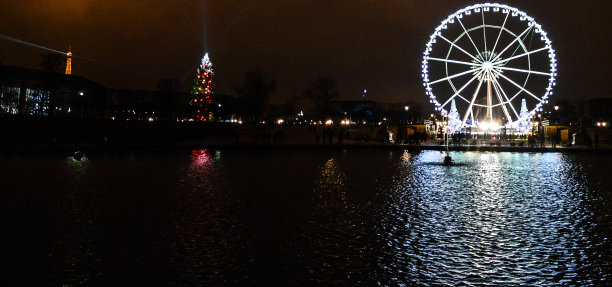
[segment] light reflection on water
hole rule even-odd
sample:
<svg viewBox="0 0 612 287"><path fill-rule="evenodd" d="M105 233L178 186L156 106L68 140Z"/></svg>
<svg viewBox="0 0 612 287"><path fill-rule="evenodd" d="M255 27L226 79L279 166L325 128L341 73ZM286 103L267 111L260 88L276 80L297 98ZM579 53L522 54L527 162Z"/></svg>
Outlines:
<svg viewBox="0 0 612 287"><path fill-rule="evenodd" d="M8 258L15 263L5 285L36 285L51 283L57 285L306 285L393 286L434 285L530 285L535 286L576 285L601 285L610 279L612 255L610 251L611 179L606 171L610 157L585 154L450 152L456 166L440 165L444 153L433 151L422 152L369 150L320 151L312 150L247 151L235 150L195 150L188 153L135 153L128 156L99 156L76 161L72 159L0 159L2 165L10 168L0 170L0 185L7 188L4 207L16 222L8 227Z"/></svg>
<svg viewBox="0 0 612 287"><path fill-rule="evenodd" d="M240 274L236 272L238 267L234 253L239 252L242 246L236 245L237 233L240 228L232 213L232 209L237 207L233 198L233 192L228 178L222 176L220 170L221 151L201 150L192 150L190 166L184 172L184 177L181 181L181 188L173 195L172 216L172 227L165 240L168 241L170 250L169 261L171 272L169 283L173 285L192 285L229 284L240 278Z"/></svg>
<svg viewBox="0 0 612 287"><path fill-rule="evenodd" d="M90 162L86 156L78 160L73 157L66 158L67 177L73 179L64 186L62 196L57 197L53 203L57 207L59 212L53 215L57 217L46 227L53 235L53 244L49 252L53 271L61 275L62 280L54 283L60 285L89 285L98 281L101 275L100 268L101 261L100 246L100 214L95 202L99 200L94 194L88 194L89 185L88 181Z"/></svg>
<svg viewBox="0 0 612 287"><path fill-rule="evenodd" d="M387 269L386 279L390 281L426 284L470 284L501 285L592 284L594 279L610 276L610 257L594 264L587 254L609 245L609 238L591 237L584 224L594 224L596 219L581 197L592 192L581 177L580 166L571 163L566 156L560 154L466 153L450 153L455 161L468 164L457 166L428 165L442 157L437 152L424 152L414 157L412 162L400 165L400 174L390 188L381 228L386 239L391 243L385 253L403 264L391 263L392 268ZM404 268L412 272L406 273L399 271Z"/></svg>

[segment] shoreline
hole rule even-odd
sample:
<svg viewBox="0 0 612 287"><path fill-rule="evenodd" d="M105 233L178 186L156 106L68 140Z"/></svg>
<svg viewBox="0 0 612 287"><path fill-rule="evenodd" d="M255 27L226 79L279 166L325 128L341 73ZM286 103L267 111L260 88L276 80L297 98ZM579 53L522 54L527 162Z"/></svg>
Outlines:
<svg viewBox="0 0 612 287"><path fill-rule="evenodd" d="M25 143L0 144L0 154L5 156L16 155L70 155L77 151L96 154L105 153L141 151L152 150L196 150L201 149L264 150L277 149L281 150L294 149L318 149L322 150L337 149L354 149L408 150L412 151L431 150L445 151L447 146L429 143L418 145L383 143L369 143L357 142L324 144L306 143L238 143L196 141L194 142L166 143L60 143L53 144L45 143ZM607 145L596 148L591 146L559 147L498 146L482 145L449 145L449 151L503 152L547 153L551 152L562 153L585 153L612 154L612 146Z"/></svg>

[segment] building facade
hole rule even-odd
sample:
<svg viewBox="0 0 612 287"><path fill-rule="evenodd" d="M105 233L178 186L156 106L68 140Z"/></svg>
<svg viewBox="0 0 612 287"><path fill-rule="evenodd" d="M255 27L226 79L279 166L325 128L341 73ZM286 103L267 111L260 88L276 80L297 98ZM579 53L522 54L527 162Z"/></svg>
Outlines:
<svg viewBox="0 0 612 287"><path fill-rule="evenodd" d="M104 118L105 114L106 102L106 88L99 84L83 77L71 75L52 73L37 70L7 66L0 66L0 117L32 116L37 117L59 116L70 117Z"/></svg>

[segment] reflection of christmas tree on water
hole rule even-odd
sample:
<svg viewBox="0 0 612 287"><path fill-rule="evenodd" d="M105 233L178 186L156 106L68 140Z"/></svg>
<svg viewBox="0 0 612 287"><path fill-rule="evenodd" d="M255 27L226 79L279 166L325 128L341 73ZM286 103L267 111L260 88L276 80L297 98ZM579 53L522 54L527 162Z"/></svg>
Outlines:
<svg viewBox="0 0 612 287"><path fill-rule="evenodd" d="M212 64L209 60L208 53L206 53L197 71L195 82L191 92L192 98L190 105L194 106L196 111L196 120L203 121L212 120L213 116L212 112L208 111L210 105L212 101L211 96L213 94L214 84L213 79L214 73L212 69Z"/></svg>

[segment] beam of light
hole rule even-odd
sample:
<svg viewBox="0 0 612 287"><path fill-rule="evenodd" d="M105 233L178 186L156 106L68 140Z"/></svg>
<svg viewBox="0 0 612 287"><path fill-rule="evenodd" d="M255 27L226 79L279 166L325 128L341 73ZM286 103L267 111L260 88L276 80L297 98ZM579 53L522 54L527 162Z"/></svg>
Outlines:
<svg viewBox="0 0 612 287"><path fill-rule="evenodd" d="M159 79L159 77L147 72L145 72L131 68L125 68L125 67L110 63L109 61L105 60L97 60L92 58L79 55L73 55L72 58L74 58L83 60L91 62L98 65L107 67L111 68L134 75L141 76L139 77L150 79Z"/></svg>
<svg viewBox="0 0 612 287"><path fill-rule="evenodd" d="M18 39L6 36L7 35L1 35L0 33L0 38L5 40L10 41L21 44L37 48L53 52L58 53L63 55L67 55L67 53L65 52L60 51L52 49L42 46L32 43Z"/></svg>
<svg viewBox="0 0 612 287"><path fill-rule="evenodd" d="M228 25L225 25L224 29L213 43L209 45L208 40L208 34L206 24L205 22L204 30L204 42L203 46L205 51L210 52L214 55L214 51L217 46L223 41L228 33L228 31L232 29L234 25L241 21L242 17L255 5L254 0L248 4L244 6L237 12ZM181 80L184 83L188 82L188 78L193 76L197 70L198 66L194 65L187 73L185 73ZM222 74L217 72L216 76L217 82L223 86L226 91L230 90L227 86Z"/></svg>
<svg viewBox="0 0 612 287"><path fill-rule="evenodd" d="M240 22L244 15L253 7L255 3L253 2L252 2L242 7L238 13L236 13L229 24L225 26L225 29L221 32L217 38L213 43L207 50L214 51L214 50L225 38L225 37L232 28L239 22Z"/></svg>
<svg viewBox="0 0 612 287"><path fill-rule="evenodd" d="M79 55L72 55L72 58L76 58L96 63L100 65L106 66L137 75L143 77L153 79L158 79L149 73L138 71L132 69L128 69L117 65L111 64L107 61L103 61ZM45 47L32 43L0 34L0 39L2 39L29 46L68 56L68 53L52 49Z"/></svg>

